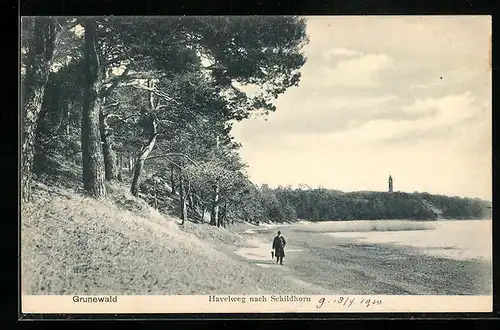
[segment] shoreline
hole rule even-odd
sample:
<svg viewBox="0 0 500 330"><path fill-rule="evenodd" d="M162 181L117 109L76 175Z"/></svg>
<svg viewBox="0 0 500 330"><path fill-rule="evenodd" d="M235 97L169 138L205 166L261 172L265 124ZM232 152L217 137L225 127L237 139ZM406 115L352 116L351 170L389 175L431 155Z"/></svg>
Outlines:
<svg viewBox="0 0 500 330"><path fill-rule="evenodd" d="M476 220L440 220L428 222L392 219L394 220L361 220L339 221L325 221L319 222L301 221L294 224L279 225L275 224L268 225L263 228L256 227L247 230L242 234L257 234L281 228L286 231L300 232L325 235L338 242L349 243L361 245L372 244L380 245L380 247L389 246L396 248L406 249L410 248L421 254L426 256L458 260L477 260L492 263L492 240L491 236L492 224L492 219Z"/></svg>
<svg viewBox="0 0 500 330"><path fill-rule="evenodd" d="M437 249L422 250L412 246L392 244L385 241L375 243L348 238L334 237L322 232L308 231L297 231L288 226L281 231L288 241L284 266L277 266L272 263L270 251L271 244L265 244L265 240L271 240L275 233L269 229L242 233L248 240L248 245L235 251L236 254L255 265L273 270L281 270L280 273L312 286L323 288L324 292L333 292L337 294L353 294L426 295L443 295L451 294L462 295L491 294L492 276L492 262L484 259L458 258L436 254ZM384 232L345 232L340 234L351 235L384 234ZM420 234L434 230L406 231L411 234ZM388 231L389 234L401 235L401 231ZM451 249L442 249L448 254Z"/></svg>

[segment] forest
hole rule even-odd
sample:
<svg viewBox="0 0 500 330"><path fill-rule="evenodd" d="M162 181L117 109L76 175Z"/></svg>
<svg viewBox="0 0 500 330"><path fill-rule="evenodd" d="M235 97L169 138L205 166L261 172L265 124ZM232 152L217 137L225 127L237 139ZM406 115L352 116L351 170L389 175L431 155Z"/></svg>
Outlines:
<svg viewBox="0 0 500 330"><path fill-rule="evenodd" d="M106 199L108 182L117 181L128 185L131 195L142 198L159 211L179 217L181 221L204 222L223 227L236 222L278 222L371 219L395 219L480 218L488 216L490 205L484 201L419 193L352 192L348 193L320 188L271 188L252 183L239 153L241 146L231 135L232 125L236 122L266 115L276 110L274 102L284 92L299 85L301 75L300 70L306 61L302 48L308 43L305 19L294 16L263 17L206 17L189 16L157 18L111 17L88 18L28 17L22 18L21 41L21 198L24 203L31 202L33 182L64 175L64 168L69 164L78 169L77 181L87 195L97 199ZM430 208L429 204L440 210L439 215Z"/></svg>
<svg viewBox="0 0 500 330"><path fill-rule="evenodd" d="M232 123L276 110L273 101L288 88L299 85L301 67L306 61L301 49L307 42L304 19L296 17L190 17L137 18L131 17L70 18L48 17L23 18L21 44L22 68L21 197L24 202L30 202L32 182L40 176L53 174L58 165L54 157L62 156L64 162L71 162L81 167L81 180L85 193L95 198L106 198L106 181L130 179L130 192L135 196L143 197L144 179L170 180L172 195L177 196L177 209L183 221L188 220L188 207L208 213L211 224L220 226L237 205L243 209L257 191L245 173L245 167L238 153L239 145L230 134Z"/></svg>
<svg viewBox="0 0 500 330"><path fill-rule="evenodd" d="M265 203L268 218L273 219L277 222L286 221L294 221L298 219L312 221L355 220L405 219L418 220L463 219L483 219L491 217L491 203L478 199L445 196L426 193L382 192L371 191L345 192L323 188L309 189L296 189L279 187L275 189L263 188L272 198L265 199L270 203Z"/></svg>

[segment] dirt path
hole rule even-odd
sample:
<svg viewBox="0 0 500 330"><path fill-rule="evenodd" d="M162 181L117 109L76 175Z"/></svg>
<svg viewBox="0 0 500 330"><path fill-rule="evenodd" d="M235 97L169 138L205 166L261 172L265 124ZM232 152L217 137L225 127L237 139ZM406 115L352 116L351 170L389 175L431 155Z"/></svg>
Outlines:
<svg viewBox="0 0 500 330"><path fill-rule="evenodd" d="M453 260L423 255L414 249L393 246L386 244L359 244L349 240L336 239L322 233L306 233L295 230L293 226L279 227L287 240L286 256L283 266L277 265L271 258L271 242L277 228L266 228L241 232L240 234L247 238L250 246L237 250L237 254L260 267L272 269L301 286L323 294L342 294L439 295L478 295L491 293L491 265L482 261L466 260Z"/></svg>
<svg viewBox="0 0 500 330"><path fill-rule="evenodd" d="M268 243L264 242L261 238L255 237L255 232L252 230L248 230L240 234L248 237L247 243L248 247L243 247L234 252L240 256L259 267L266 269L273 273L273 276L278 276L290 281L292 283L302 289L311 294L323 294L328 293L333 294L336 292L330 292L330 290L319 285L308 282L300 278L291 268L286 265L286 262L282 265L276 263L276 259L271 259L271 248ZM286 253L287 257L301 252L305 252L305 249L295 249L287 249Z"/></svg>

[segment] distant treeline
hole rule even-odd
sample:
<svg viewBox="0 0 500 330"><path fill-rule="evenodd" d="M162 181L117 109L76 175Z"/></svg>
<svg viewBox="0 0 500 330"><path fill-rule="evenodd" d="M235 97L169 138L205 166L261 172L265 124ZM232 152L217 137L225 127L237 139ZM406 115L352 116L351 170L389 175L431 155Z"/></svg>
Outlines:
<svg viewBox="0 0 500 330"><path fill-rule="evenodd" d="M440 219L476 219L489 218L491 214L491 203L483 200L467 198L433 195L428 193L380 192L352 192L346 193L339 191L320 188L316 189L301 189L283 188L271 189L265 186L260 189L264 199L264 207L267 220L276 222L294 221L298 219L313 221L344 220L401 219L429 220Z"/></svg>
<svg viewBox="0 0 500 330"><path fill-rule="evenodd" d="M284 223L302 220L315 221L348 220L405 219L420 220L459 219L482 219L491 217L491 203L483 200L457 197L451 197L426 193L382 192L345 192L322 188L312 189L306 186L296 189L288 187L271 188L266 185L258 186L248 182L241 194L231 196L237 203L230 204L222 203L221 218L228 224L243 221L255 223L264 222ZM156 185L152 179L145 180L141 188L150 204L157 208L170 214L177 213L177 193L172 194L171 187L175 187L175 179L163 180L159 178ZM190 199L188 205L189 218L194 220L209 217L209 208L196 203L196 198Z"/></svg>

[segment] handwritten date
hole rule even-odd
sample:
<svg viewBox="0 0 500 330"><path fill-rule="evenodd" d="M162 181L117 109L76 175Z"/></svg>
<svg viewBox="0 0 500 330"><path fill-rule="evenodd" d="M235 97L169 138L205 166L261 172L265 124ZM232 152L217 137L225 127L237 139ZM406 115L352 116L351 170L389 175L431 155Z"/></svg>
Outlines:
<svg viewBox="0 0 500 330"><path fill-rule="evenodd" d="M378 299L363 298L359 298L346 296L341 296L332 300L328 300L325 298L320 298L316 307L317 309L321 309L325 304L334 304L341 305L345 307L350 307L354 304L359 304L364 306L368 308L368 307L382 304L382 300Z"/></svg>

